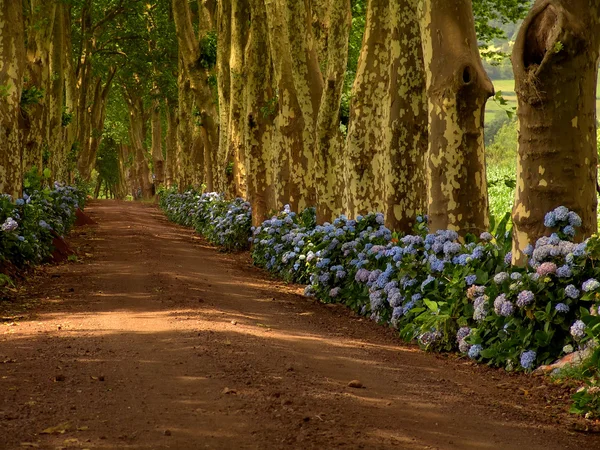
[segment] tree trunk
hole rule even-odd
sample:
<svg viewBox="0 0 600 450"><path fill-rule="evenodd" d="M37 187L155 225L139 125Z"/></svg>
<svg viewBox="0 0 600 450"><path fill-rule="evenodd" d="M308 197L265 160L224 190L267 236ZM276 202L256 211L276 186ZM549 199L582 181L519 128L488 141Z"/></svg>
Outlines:
<svg viewBox="0 0 600 450"><path fill-rule="evenodd" d="M157 99L153 100L151 114L152 146L152 155L154 170L154 179L156 187L163 185L165 181L164 159L162 145L162 126L160 110L160 100Z"/></svg>
<svg viewBox="0 0 600 450"><path fill-rule="evenodd" d="M166 186L170 188L175 184L177 184L179 169L177 166L177 115L178 113L176 105L170 101L166 101L167 120L166 143L165 180Z"/></svg>
<svg viewBox="0 0 600 450"><path fill-rule="evenodd" d="M144 146L146 131L146 119L144 113L143 100L137 95L128 93L126 94L129 112L129 133L130 141L133 153L135 170L138 178L139 187L141 188L143 198L147 199L152 197L152 188L150 178L150 172Z"/></svg>
<svg viewBox="0 0 600 450"><path fill-rule="evenodd" d="M224 175L224 169L217 166L217 156L219 148L219 133L217 121L217 114L215 102L209 81L211 77L211 67L203 58L205 49L201 48L200 43L203 38L207 37L214 25L214 5L203 2L199 7L199 37L197 37L192 22L192 14L187 0L173 0L173 13L181 55L186 69L191 89L195 95L195 115L200 128L200 132L204 148L204 160L205 178L207 189L211 190L218 186Z"/></svg>
<svg viewBox="0 0 600 450"><path fill-rule="evenodd" d="M232 27L232 7L235 7L237 0L218 0L217 25L218 40L217 51L217 62L216 62L219 104L219 147L217 157L217 167L225 171L229 163L230 155L229 149L230 145L229 133L231 85L230 62L231 55ZM220 191L227 192L232 185L232 177L227 174L219 179L223 183L216 188Z"/></svg>
<svg viewBox="0 0 600 450"><path fill-rule="evenodd" d="M430 232L445 229L456 230L462 234L469 233L477 234L488 229L489 225L483 130L485 101L493 94L493 86L482 66L475 33L471 0L424 0L421 4L421 24L429 106L428 208Z"/></svg>
<svg viewBox="0 0 600 450"><path fill-rule="evenodd" d="M23 105L22 137L23 153L23 170L27 171L33 168L37 168L40 174L48 160L49 128L48 124L52 90L51 85L50 59L52 52L54 23L58 4L54 1L31 0L28 5L27 26L26 33L27 47L26 51L27 59L27 79L25 88L30 95L26 96L29 101ZM35 95L36 91L39 96Z"/></svg>
<svg viewBox="0 0 600 450"><path fill-rule="evenodd" d="M584 239L597 231L597 193L596 89L600 43L600 0L537 0L523 24L514 47L512 58L518 100L519 136L517 175L517 186L513 211L513 264L525 265L526 257L522 252L528 244L534 244L539 237L550 232L544 225L544 217L547 212L561 205L577 212L582 217L582 226L577 238Z"/></svg>
<svg viewBox="0 0 600 450"><path fill-rule="evenodd" d="M65 83L68 67L65 60L69 53L68 49L72 44L67 29L71 27L70 14L70 6L58 1L56 8L56 15L54 23L52 52L50 56L50 73L52 74L48 105L49 111L49 123L48 127L49 137L48 142L50 157L50 167L54 179L63 182L68 181L68 168L67 155L68 149L65 144L65 133L62 119L65 102Z"/></svg>
<svg viewBox="0 0 600 450"><path fill-rule="evenodd" d="M80 135L81 149L78 160L78 167L80 175L83 180L89 180L95 166L97 153L99 147L102 139L102 133L106 116L106 110L109 94L116 71L116 68L111 68L104 83L101 77L96 77L91 105L83 110L83 115L80 119L80 123L84 124L80 131Z"/></svg>
<svg viewBox="0 0 600 450"><path fill-rule="evenodd" d="M307 128L307 119L303 114L294 80L292 53L286 18L286 6L287 0L265 0L267 21L269 32L269 46L271 53L275 83L277 87L277 104L278 108L275 123L275 132L277 139L273 140L274 151L277 156L279 176L277 180L276 191L279 203L288 203L293 211L300 211L310 205L314 187L313 182L306 183L312 163L312 151L307 154L304 139L311 139L309 135L310 124Z"/></svg>
<svg viewBox="0 0 600 450"><path fill-rule="evenodd" d="M251 19L247 45L245 51L245 70L244 74L245 84L245 136L248 198L251 204L253 225L259 226L277 206L274 186L276 174L271 152L271 134L273 130L273 121L270 109L270 101L275 96L272 88L271 71L272 64L268 48L268 33L264 0L249 0L251 11Z"/></svg>
<svg viewBox="0 0 600 450"><path fill-rule="evenodd" d="M428 129L426 87L422 48L417 11L418 0L390 0L390 15L392 19L391 42L391 57L389 87L385 105L389 108L384 126L387 138L384 171L385 206L384 211L388 228L405 233L410 232L419 213L423 214L427 211L426 158L428 142Z"/></svg>
<svg viewBox="0 0 600 450"><path fill-rule="evenodd" d="M247 0L237 0L232 3L231 18L231 44L229 65L230 75L230 91L228 133L228 155L225 166L227 169L232 168L233 194L238 197L246 198L248 194L247 190L246 151L244 136L245 118L244 91L246 84L243 74L245 64L244 53L249 31L248 22L250 11ZM221 126L225 128L226 124L222 122Z"/></svg>
<svg viewBox="0 0 600 450"><path fill-rule="evenodd" d="M317 219L320 224L331 220L341 212L340 180L335 171L341 166L342 158L343 142L339 128L339 112L348 56L348 42L351 25L351 7L350 0L335 0L330 3L327 18L328 27L326 56L327 66L325 84L318 111L316 131L315 174Z"/></svg>
<svg viewBox="0 0 600 450"><path fill-rule="evenodd" d="M385 159L386 129L383 125L386 114L385 100L389 89L390 45L391 30L389 0L369 0L367 9L365 31L358 63L356 78L352 90L352 99L346 151L346 168L345 183L346 209L351 217L370 212L384 212L384 194L383 173L385 169Z"/></svg>
<svg viewBox="0 0 600 450"><path fill-rule="evenodd" d="M11 195L15 198L20 198L22 191L22 158L19 131L20 102L23 85L23 78L25 69L24 22L22 6L21 2L13 2L5 1L0 4L0 95L2 99L0 103L0 162L0 193L6 193Z"/></svg>

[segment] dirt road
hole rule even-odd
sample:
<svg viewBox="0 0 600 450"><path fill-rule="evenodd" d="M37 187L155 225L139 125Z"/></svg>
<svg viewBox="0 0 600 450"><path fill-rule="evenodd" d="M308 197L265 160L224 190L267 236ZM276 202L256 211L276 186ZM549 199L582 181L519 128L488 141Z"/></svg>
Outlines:
<svg viewBox="0 0 600 450"><path fill-rule="evenodd" d="M565 410L567 392L539 379L488 369L458 358L424 353L412 346L403 345L392 331L355 316L341 306L326 306L301 296L299 287L287 286L251 266L248 256L224 254L206 245L189 230L169 224L155 207L141 204L105 201L91 204L87 211L99 224L78 229L71 240L82 261L49 268L44 275L33 279L19 301L38 301L32 310L0 324L0 448L179 449L391 449L600 449L600 435L574 431ZM15 305L4 305L1 315L15 314ZM364 388L347 387L350 380L360 380Z"/></svg>

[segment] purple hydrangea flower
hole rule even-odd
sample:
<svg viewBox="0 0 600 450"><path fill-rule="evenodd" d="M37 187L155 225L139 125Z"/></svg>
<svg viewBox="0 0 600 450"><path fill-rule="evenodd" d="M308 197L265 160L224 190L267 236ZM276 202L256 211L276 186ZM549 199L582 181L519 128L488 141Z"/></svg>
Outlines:
<svg viewBox="0 0 600 450"><path fill-rule="evenodd" d="M576 320L570 328L570 333L574 338L578 340L583 338L585 336L585 332L586 326L583 321L579 320Z"/></svg>
<svg viewBox="0 0 600 450"><path fill-rule="evenodd" d="M480 240L485 241L489 241L493 240L493 237L491 233L487 232L484 232L480 234Z"/></svg>
<svg viewBox="0 0 600 450"><path fill-rule="evenodd" d="M569 306L563 303L559 303L555 305L555 309L557 312L564 313L568 313L570 309Z"/></svg>
<svg viewBox="0 0 600 450"><path fill-rule="evenodd" d="M526 291L521 291L518 295L516 305L522 308L532 303L534 299L534 293L528 290L524 290Z"/></svg>

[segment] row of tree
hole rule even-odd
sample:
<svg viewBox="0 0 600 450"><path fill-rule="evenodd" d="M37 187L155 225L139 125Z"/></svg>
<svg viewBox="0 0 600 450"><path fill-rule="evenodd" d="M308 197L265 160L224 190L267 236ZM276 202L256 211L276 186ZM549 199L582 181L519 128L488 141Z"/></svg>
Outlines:
<svg viewBox="0 0 600 450"><path fill-rule="evenodd" d="M111 190L120 198L130 191L149 197L157 185L201 186L250 199L256 224L287 202L296 210L315 205L320 222L344 213L353 216L369 211L384 211L388 227L408 232L418 213L428 212L431 231L448 228L477 234L489 227L483 123L485 103L495 93L481 61L482 44L500 35L493 23L524 18L512 55L516 84L520 130L516 199L513 214L515 263L523 262L522 249L543 233L543 214L561 203L582 215L584 236L596 231L596 143L595 94L600 43L600 0L491 0L144 0L26 0L22 2L0 1L0 129L7 138L0 140L0 191L19 195L24 173L49 166L55 179L71 179L75 173L89 180L99 152L111 150L116 157L100 159L114 162Z"/></svg>

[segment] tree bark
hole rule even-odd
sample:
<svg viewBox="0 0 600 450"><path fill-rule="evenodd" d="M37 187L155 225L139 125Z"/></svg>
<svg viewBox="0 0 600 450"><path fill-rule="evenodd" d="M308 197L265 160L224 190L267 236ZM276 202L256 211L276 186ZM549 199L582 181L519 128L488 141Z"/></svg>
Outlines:
<svg viewBox="0 0 600 450"><path fill-rule="evenodd" d="M269 32L269 47L273 64L274 81L277 86L277 112L275 120L275 138L272 142L273 150L279 163L276 190L279 204L288 203L293 211L300 211L311 204L314 199L314 184L310 179L313 154L306 151L305 139L312 139L310 131L310 118L305 117L299 101L298 94L294 80L294 69L292 59L292 53L286 17L287 0L265 0L267 21Z"/></svg>
<svg viewBox="0 0 600 450"><path fill-rule="evenodd" d="M526 257L522 252L528 244L534 244L539 237L550 232L544 225L544 217L547 212L561 205L577 212L583 220L577 239L584 239L597 231L597 193L596 88L600 47L600 0L537 0L523 24L514 47L512 58L518 100L519 138L517 173L517 186L513 211L513 264L525 265Z"/></svg>
<svg viewBox="0 0 600 450"><path fill-rule="evenodd" d="M160 108L160 100L157 98L153 100L151 114L151 127L152 147L151 151L152 155L154 170L154 181L156 187L163 185L165 182L165 165L162 146L162 126Z"/></svg>
<svg viewBox="0 0 600 450"><path fill-rule="evenodd" d="M166 143L165 179L166 185L169 188L176 184L179 172L179 168L177 166L177 126L178 128L177 114L178 114L176 105L170 101L166 101L167 120Z"/></svg>
<svg viewBox="0 0 600 450"><path fill-rule="evenodd" d="M272 64L268 47L268 33L264 0L249 0L251 15L249 34L244 58L245 62L245 114L244 118L245 124L244 132L245 144L247 154L246 163L248 198L251 204L253 225L257 226L267 219L270 212L277 208L275 185L276 173L271 151L271 140L273 129L273 115L270 110L270 100L275 96L272 87L271 70Z"/></svg>
<svg viewBox="0 0 600 450"><path fill-rule="evenodd" d="M424 0L421 4L421 23L429 108L428 207L430 233L443 229L455 230L462 234L471 233L477 234L488 229L489 225L483 130L485 101L493 94L493 86L483 68L480 57L475 32L471 0L458 0L451 2L444 0Z"/></svg>
<svg viewBox="0 0 600 450"><path fill-rule="evenodd" d="M225 167L232 167L233 194L238 197L246 198L248 194L247 189L246 152L244 137L245 118L244 91L246 84L243 74L245 64L244 51L248 37L250 10L247 0L237 0L232 3L231 16L231 41L229 67L230 73L230 89L228 133L228 154Z"/></svg>
<svg viewBox="0 0 600 450"><path fill-rule="evenodd" d="M198 13L200 17L197 37L192 22L192 14L187 0L172 0L174 17L181 56L186 69L191 89L195 95L196 115L204 148L204 158L205 180L208 189L213 190L221 182L220 177L224 177L224 168L217 167L217 157L219 149L219 134L216 107L209 81L211 73L211 67L203 67L201 60L201 51L200 42L214 27L215 5L211 2L200 2Z"/></svg>
<svg viewBox="0 0 600 450"><path fill-rule="evenodd" d="M1 91L0 112L0 171L0 193L6 193L11 195L15 198L20 198L22 191L22 159L19 129L20 102L23 85L23 78L25 70L24 23L22 6L21 2L11 2L5 1L0 4L0 87Z"/></svg>
<svg viewBox="0 0 600 450"><path fill-rule="evenodd" d="M30 0L28 6L26 37L27 44L26 53L27 57L26 76L27 80L25 88L32 94L37 88L40 97L33 100L34 96L29 96L31 103L26 104L23 110L22 121L23 170L27 171L33 168L37 168L40 174L44 167L45 159L47 155L49 138L49 128L48 124L52 90L51 85L50 60L53 46L53 32L57 9L57 3L53 1Z"/></svg>
<svg viewBox="0 0 600 450"><path fill-rule="evenodd" d="M217 5L217 28L218 38L216 67L217 71L219 106L219 148L217 158L217 166L221 169L225 171L230 159L230 154L229 150L230 144L229 132L230 114L231 80L230 65L232 38L232 9L237 4L237 0L218 0ZM220 178L222 185L218 186L218 190L225 192L228 191L232 184L232 176L224 176Z"/></svg>
<svg viewBox="0 0 600 450"><path fill-rule="evenodd" d="M144 145L146 134L146 120L143 102L140 96L126 91L126 96L129 112L129 134L134 160L135 171L138 179L138 185L141 189L143 198L147 199L152 197L152 187L150 179L150 173Z"/></svg>
<svg viewBox="0 0 600 450"><path fill-rule="evenodd" d="M354 84L352 90L352 99L346 149L345 198L346 209L351 217L370 212L383 212L385 204L384 182L382 174L385 170L385 158L386 130L383 126L387 107L385 101L389 88L390 46L391 26L389 0L369 0L367 9L365 31Z"/></svg>
<svg viewBox="0 0 600 450"><path fill-rule="evenodd" d="M343 141L339 128L339 112L348 56L348 42L351 25L351 7L350 0L335 0L330 3L327 15L327 41L326 56L327 66L325 83L318 110L316 130L315 173L317 219L320 224L331 220L341 212L341 179L337 175L342 162Z"/></svg>
<svg viewBox="0 0 600 450"><path fill-rule="evenodd" d="M388 95L385 104L389 109L384 126L387 138L383 180L385 197L384 211L387 225L392 230L409 233L415 223L417 214L427 212L426 158L428 143L428 128L426 86L421 39L417 11L418 0L390 0L390 16L392 21L390 50L391 58Z"/></svg>

